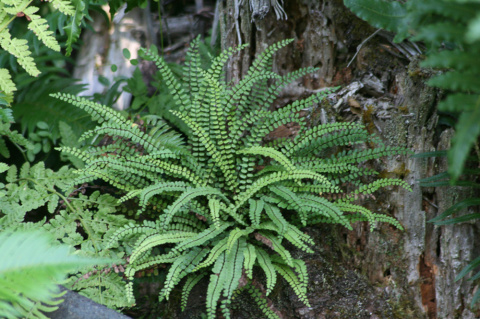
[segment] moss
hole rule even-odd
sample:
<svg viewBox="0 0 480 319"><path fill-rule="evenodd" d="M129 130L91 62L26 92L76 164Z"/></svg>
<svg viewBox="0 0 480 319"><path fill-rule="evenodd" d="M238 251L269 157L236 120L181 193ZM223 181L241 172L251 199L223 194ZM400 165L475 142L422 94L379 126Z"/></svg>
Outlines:
<svg viewBox="0 0 480 319"><path fill-rule="evenodd" d="M409 174L410 172L411 171L406 168L406 165L403 161L401 164L394 169L390 171L386 170L381 171L379 174L379 178L398 178L402 179L406 177L405 176Z"/></svg>
<svg viewBox="0 0 480 319"><path fill-rule="evenodd" d="M368 105L366 108L366 110L362 110L362 121L366 127L367 131L371 134L375 133L375 125L373 121L373 114L375 110L373 106L372 105Z"/></svg>

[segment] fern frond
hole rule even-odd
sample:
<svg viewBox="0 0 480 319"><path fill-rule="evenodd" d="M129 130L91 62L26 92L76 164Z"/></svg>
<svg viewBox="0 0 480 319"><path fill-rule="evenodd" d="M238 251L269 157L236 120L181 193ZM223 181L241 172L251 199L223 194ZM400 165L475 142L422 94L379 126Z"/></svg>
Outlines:
<svg viewBox="0 0 480 319"><path fill-rule="evenodd" d="M267 297L270 294L274 287L276 283L277 278L277 274L275 269L271 261L271 259L267 252L260 248L256 247L255 249L257 258L258 265L262 268L266 276L266 283L267 289L266 293Z"/></svg>
<svg viewBox="0 0 480 319"><path fill-rule="evenodd" d="M216 228L220 228L220 214L221 202L218 200L214 198L209 198L209 207L212 220L213 221Z"/></svg>
<svg viewBox="0 0 480 319"><path fill-rule="evenodd" d="M399 155L406 155L412 152L400 147L386 146L382 146L374 149L358 150L344 151L332 156L331 158L326 159L324 163L330 164L339 163L352 164L357 163L361 163L370 160L388 156Z"/></svg>
<svg viewBox="0 0 480 319"><path fill-rule="evenodd" d="M50 0L50 1L54 8L66 15L73 15L75 12L75 8L72 4L70 0Z"/></svg>
<svg viewBox="0 0 480 319"><path fill-rule="evenodd" d="M383 188L389 186L400 186L409 191L412 191L410 185L406 182L402 180L398 179L393 179L386 178L382 179L378 179L371 183L364 185L360 187L350 194L346 195L345 199L338 201L341 202L349 202L354 200L358 194L370 194L376 191L380 188Z"/></svg>
<svg viewBox="0 0 480 319"><path fill-rule="evenodd" d="M266 203L265 207L265 211L267 215L277 227L278 229L279 236L283 237L285 234L286 229L288 229L289 224L282 215L277 207L274 206Z"/></svg>
<svg viewBox="0 0 480 319"><path fill-rule="evenodd" d="M247 43L240 46L231 48L233 47L228 48L222 52L216 57L214 59L208 71L212 78L217 80L221 80L220 77L221 72L222 74L222 69L223 69L226 62L233 54L242 50L249 46L249 44Z"/></svg>
<svg viewBox="0 0 480 319"><path fill-rule="evenodd" d="M304 202L304 209L317 214L330 218L335 222L338 223L351 230L352 228L349 222L345 217L342 211L334 204L323 198L313 195L301 195L299 196Z"/></svg>
<svg viewBox="0 0 480 319"><path fill-rule="evenodd" d="M167 243L175 243L183 241L191 237L195 236L195 233L185 232L173 232L169 233L163 233L159 234L155 233L146 236L140 241L135 244L135 249L132 253L130 257L130 264L134 263L137 258L147 250L160 245Z"/></svg>
<svg viewBox="0 0 480 319"><path fill-rule="evenodd" d="M273 173L258 179L250 187L250 188L236 196L236 200L234 208L235 211L249 199L257 192L261 189L269 185L281 181L290 180L313 179L320 182L324 184L326 188L330 188L332 191L336 191L340 190L336 187L333 187L329 181L323 176L306 170L296 170L292 173L282 172Z"/></svg>
<svg viewBox="0 0 480 319"><path fill-rule="evenodd" d="M269 232L259 232L259 234L269 241L269 245L271 245L271 247L282 259L286 264L292 267L293 267L293 260L290 253L281 243L281 239Z"/></svg>
<svg viewBox="0 0 480 319"><path fill-rule="evenodd" d="M187 190L180 195L175 202L170 205L165 211L165 219L163 223L163 227L166 227L168 225L175 214L182 206L187 204L193 199L200 196L214 195L223 196L223 195L218 189L214 188L206 187L200 188L192 188Z"/></svg>
<svg viewBox="0 0 480 319"><path fill-rule="evenodd" d="M295 170L295 166L292 163L285 155L278 151L270 147L254 146L249 148L240 150L241 151L237 151L238 154L247 154L260 155L273 158L273 159L286 168L287 172L291 173Z"/></svg>
<svg viewBox="0 0 480 319"><path fill-rule="evenodd" d="M280 318L276 313L272 311L267 302L263 297L262 299L262 294L259 289L252 285L249 285L248 289L247 290L253 298L259 308L263 313L264 314L266 319L280 319Z"/></svg>
<svg viewBox="0 0 480 319"><path fill-rule="evenodd" d="M226 252L226 266L224 269L227 277L225 283L225 287L223 293L225 300L222 301L223 312L226 317L229 317L229 307L233 293L237 289L242 273L243 264L244 260L244 256L243 252L246 247L246 242L245 238L241 238L237 241L236 241L229 251Z"/></svg>
<svg viewBox="0 0 480 319"><path fill-rule="evenodd" d="M229 227L233 224L229 223L224 223L220 228L210 227L203 231L190 237L188 240L185 240L181 243L174 247L172 251L173 253L177 253L193 247L199 246L221 234Z"/></svg>
<svg viewBox="0 0 480 319"><path fill-rule="evenodd" d="M24 14L31 20L28 25L28 28L33 31L36 36L49 48L55 51L60 52L60 46L57 41L52 30L48 30L49 26L47 20L46 20L35 14L39 9L34 6L30 6L24 10Z"/></svg>
<svg viewBox="0 0 480 319"><path fill-rule="evenodd" d="M210 138L203 128L193 121L186 115L175 111L170 111L175 115L184 121L192 130L198 137L201 143L203 144L207 151L212 157L216 164L223 172L228 185L233 190L237 185L234 173L232 167L228 165L228 160L226 163L224 156L219 152Z"/></svg>
<svg viewBox="0 0 480 319"><path fill-rule="evenodd" d="M227 253L223 252L216 261L214 266L212 269L213 274L210 275L210 280L207 291L207 314L209 319L214 319L216 315L217 304L226 281L226 277L225 270L227 268L226 261L226 254Z"/></svg>
<svg viewBox="0 0 480 319"><path fill-rule="evenodd" d="M234 245L238 242L240 238L245 236L246 237L251 233L252 233L254 229L250 227L243 229L236 228L230 232L227 243L227 251L231 251L232 250Z"/></svg>
<svg viewBox="0 0 480 319"><path fill-rule="evenodd" d="M31 51L29 49L27 40L23 39L12 39L10 34L8 30L3 30L0 34L0 46L6 51L10 53L17 58L18 63L23 67L28 74L35 77L39 75L40 73L31 55Z"/></svg>
<svg viewBox="0 0 480 319"><path fill-rule="evenodd" d="M190 251L178 257L173 263L170 267L162 289L160 293L160 300L164 297L168 300L170 293L174 287L181 279L187 275L192 272L195 267L208 252L206 248L202 249L197 247Z"/></svg>
<svg viewBox="0 0 480 319"><path fill-rule="evenodd" d="M211 249L210 253L206 259L203 262L196 266L196 268L192 271L196 271L202 268L207 267L213 264L222 253L226 250L227 250L228 244L228 237L226 237L216 243Z"/></svg>
<svg viewBox="0 0 480 319"><path fill-rule="evenodd" d="M104 258L88 258L70 254L70 246L56 244L48 233L38 231L20 232L3 231L0 235L0 253L4 256L10 256L11 258L4 258L0 264L0 293L2 297L0 301L0 316L7 318L34 316L40 318L45 318L41 311L52 311L57 303L54 299L59 293L57 283L65 280L67 273L75 270L82 266L107 263L112 261ZM46 306L39 306L42 302Z"/></svg>
<svg viewBox="0 0 480 319"><path fill-rule="evenodd" d="M288 205L292 207L292 209L293 209L298 212L300 220L303 226L306 226L306 215L302 207L302 203L300 198L292 191L286 187L282 186L270 186L269 189L274 193L286 201Z"/></svg>
<svg viewBox="0 0 480 319"><path fill-rule="evenodd" d="M393 1L392 2L383 0L344 0L345 6L351 10L362 19L368 22L377 28L385 29L394 32L398 32L406 22L405 19L407 15L406 5L404 3Z"/></svg>
<svg viewBox="0 0 480 319"><path fill-rule="evenodd" d="M265 204L263 200L257 200L249 199L249 213L250 219L252 224L256 226L260 224L261 212L262 212L264 208L264 204Z"/></svg>
<svg viewBox="0 0 480 319"><path fill-rule="evenodd" d="M291 268L286 265L278 264L274 263L273 265L275 269L288 283L292 288L301 301L308 307L311 307L307 297L306 292L306 285L303 284L292 270Z"/></svg>
<svg viewBox="0 0 480 319"><path fill-rule="evenodd" d="M314 243L310 236L307 235L302 233L299 229L294 226L290 224L288 225L288 229L289 230L284 233L285 239L289 241L291 243L296 247L307 253L314 253L314 252L306 243L313 245Z"/></svg>
<svg viewBox="0 0 480 319"><path fill-rule="evenodd" d="M3 68L0 68L0 90L6 93L7 94L12 94L15 90L16 92L16 87L12 80L11 81L11 76L8 70Z"/></svg>
<svg viewBox="0 0 480 319"><path fill-rule="evenodd" d="M185 110L191 102L188 96L182 87L178 82L174 76L171 70L167 65L164 59L156 53L151 50L141 49L145 54L154 61L162 76L168 88L170 93L178 107L183 107Z"/></svg>
<svg viewBox="0 0 480 319"><path fill-rule="evenodd" d="M203 272L196 275L190 275L187 279L183 287L182 291L181 306L181 311L185 311L187 304L189 295L192 290L197 283L208 273L204 272Z"/></svg>
<svg viewBox="0 0 480 319"><path fill-rule="evenodd" d="M247 243L247 247L243 250L244 256L244 266L245 272L248 278L252 280L253 278L253 267L256 261L257 257L255 246L252 245Z"/></svg>
<svg viewBox="0 0 480 319"><path fill-rule="evenodd" d="M78 41L81 33L81 25L84 18L88 13L88 7L81 1L75 1L71 3L74 5L74 12L70 16L67 24L64 28L67 34L67 38L66 45L67 45L66 52L66 56L70 56L72 52L73 48L72 47L74 43Z"/></svg>
<svg viewBox="0 0 480 319"><path fill-rule="evenodd" d="M149 199L153 196L160 194L164 192L182 192L186 191L188 185L183 182L162 182L160 183L154 184L148 187L141 190L139 203L141 211L144 209ZM133 191L136 192L138 191Z"/></svg>

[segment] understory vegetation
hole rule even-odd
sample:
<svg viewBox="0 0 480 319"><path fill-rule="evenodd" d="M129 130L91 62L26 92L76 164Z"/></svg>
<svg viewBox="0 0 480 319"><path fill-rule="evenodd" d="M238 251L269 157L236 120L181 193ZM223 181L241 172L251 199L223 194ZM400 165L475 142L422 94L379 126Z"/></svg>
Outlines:
<svg viewBox="0 0 480 319"><path fill-rule="evenodd" d="M206 318L231 317L231 301L242 292L248 292L265 318L280 318L270 305L268 297L276 286L285 282L304 305L310 307L308 296L309 277L306 261L294 257L296 252L313 253L312 246L317 244L302 228L321 223L340 225L351 231L353 223L365 222L372 232L379 223L387 223L400 231L404 228L393 216L362 207L362 201L381 188L403 188L411 191L410 184L400 179L378 177L373 164L387 157L412 155L402 146L388 146L359 122L329 123L313 126L302 111L322 103L329 103L326 97L340 88L326 88L276 109L275 103L283 89L317 70L311 66L283 75L274 72L274 55L294 41L287 39L271 45L255 58L243 77L227 82L225 73L228 60L249 45L225 49L220 53L197 37L190 43L183 66L167 63L156 46L139 50L139 60L153 62L157 68L151 83L145 83L139 67L121 90L132 94L133 101L129 110L117 111L111 106L119 94L115 84L107 96L80 97L85 88L74 80L71 71L76 48L82 29L87 28L92 10L113 16L119 10L146 6L147 1L53 0L48 2L0 0L0 181L0 256L9 256L0 260L0 318L43 318L61 302L58 285L62 285L108 307L119 311L134 307L139 299L139 283L152 272L160 283L159 301L171 299L174 291L181 291L178 308L185 311L194 286L204 283L206 299ZM405 4L375 0L344 1L358 16L378 27L397 32L400 41L406 37L430 44L423 66L449 69L431 80L429 84L451 91L439 106L439 110L458 113L457 132L449 155L450 171L423 181L425 187L465 182L461 174L478 175L478 169L465 168L467 163L477 163L479 126L478 88L475 84L478 16L461 16L446 3L434 9L430 0L418 9L414 0ZM478 218L478 214L440 221L462 208L480 204L478 197L457 204L431 222L442 224L455 223ZM267 139L277 128L293 123L299 128L293 137ZM465 39L452 38L452 24L463 22ZM399 19L388 20L371 10L377 4ZM480 264L480 257L463 270L460 278ZM414 23L415 34L403 29L406 20ZM156 86L154 95L148 92L148 85ZM275 10L286 14L277 2ZM478 188L478 180L467 185ZM124 55L128 60L131 54L125 49ZM441 16L445 24L436 25ZM473 63L467 67L464 58Z"/></svg>

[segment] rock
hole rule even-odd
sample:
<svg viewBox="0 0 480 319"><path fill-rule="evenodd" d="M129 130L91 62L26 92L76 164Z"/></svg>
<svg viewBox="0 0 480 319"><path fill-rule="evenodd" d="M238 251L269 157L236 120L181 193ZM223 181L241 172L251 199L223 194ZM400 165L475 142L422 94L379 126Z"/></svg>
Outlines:
<svg viewBox="0 0 480 319"><path fill-rule="evenodd" d="M61 303L56 311L50 313L46 313L47 317L51 319L127 319L131 318L97 303L77 293L60 286L61 291L68 291L61 299L65 301Z"/></svg>

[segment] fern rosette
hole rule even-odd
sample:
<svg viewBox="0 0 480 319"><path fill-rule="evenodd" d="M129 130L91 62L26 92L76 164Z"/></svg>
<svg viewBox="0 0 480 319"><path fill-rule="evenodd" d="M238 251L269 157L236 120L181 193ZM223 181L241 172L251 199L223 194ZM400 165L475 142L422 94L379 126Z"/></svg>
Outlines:
<svg viewBox="0 0 480 319"><path fill-rule="evenodd" d="M381 187L397 185L410 189L404 181L396 179L371 179L377 172L357 166L361 163L386 156L408 153L404 148L385 146L367 132L363 125L358 123L333 123L311 128L299 112L324 98L330 91L326 90L271 112L270 105L285 86L316 69L306 67L283 77L271 71L273 54L293 40L286 40L272 45L255 60L244 78L232 86L225 82L222 70L227 59L239 49L228 49L213 60L208 70L201 69L198 38L191 44L181 82L176 78L163 59L153 51L145 50L144 54L155 62L176 103L176 109L171 112L188 127L184 137L168 129L164 123L156 122L151 131L131 122L112 110L84 99L64 94L55 94L57 98L70 102L87 111L102 125L84 136L109 135L112 143L83 150L63 147L63 151L85 161L85 168L78 170L80 183L102 178L124 192L121 202L134 201L138 206L137 214L142 214L147 220L139 224L130 224L117 231L110 240L111 247L121 242L131 250L129 264L126 270L128 299L134 300L132 281L135 273L159 264L171 264L159 297L168 299L172 290L184 278L182 308L186 306L190 290L204 278L209 278L207 293L207 311L209 319L216 317L218 302L225 318L230 318L229 304L236 293L246 287L269 319L278 317L258 295L262 293L252 282L262 271L266 280L266 296L273 290L279 275L285 279L302 302L309 306L307 295L308 274L305 262L294 258L288 248L293 246L306 252L312 252L313 239L299 229L309 224L323 222L340 224L350 229L353 222L365 221L374 226L377 221L390 223L401 229L401 225L393 217L372 212L356 203L358 195L371 193ZM302 127L296 137L264 144L264 137L280 126L294 122ZM353 148L357 144L370 145L377 144L376 148ZM333 146L335 154L328 155Z"/></svg>

